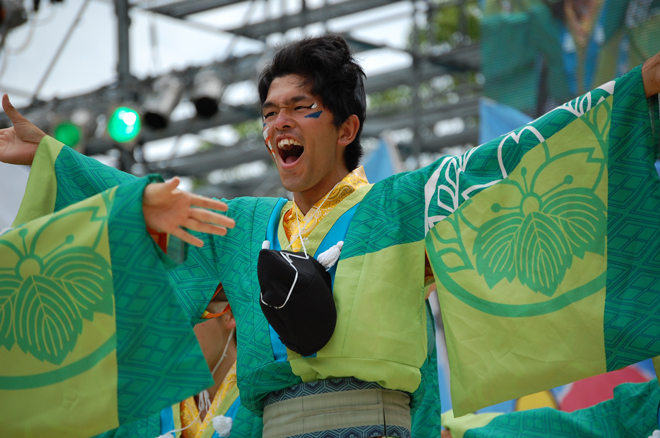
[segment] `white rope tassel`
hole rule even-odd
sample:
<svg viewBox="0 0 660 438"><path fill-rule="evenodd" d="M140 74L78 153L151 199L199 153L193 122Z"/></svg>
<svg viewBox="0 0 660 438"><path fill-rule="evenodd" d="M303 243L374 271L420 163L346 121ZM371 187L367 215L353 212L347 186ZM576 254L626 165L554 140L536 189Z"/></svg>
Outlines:
<svg viewBox="0 0 660 438"><path fill-rule="evenodd" d="M270 248L270 241L266 240L262 243L262 249L264 249L269 250Z"/></svg>
<svg viewBox="0 0 660 438"><path fill-rule="evenodd" d="M233 421L231 417L227 417L222 415L218 415L212 419L213 426L219 437L226 438L230 436L231 429L233 424Z"/></svg>
<svg viewBox="0 0 660 438"><path fill-rule="evenodd" d="M344 241L339 241L338 243L322 253L318 256L317 261L328 270L332 268L337 262L340 256Z"/></svg>
<svg viewBox="0 0 660 438"><path fill-rule="evenodd" d="M651 436L648 438L660 438L660 430L655 430Z"/></svg>

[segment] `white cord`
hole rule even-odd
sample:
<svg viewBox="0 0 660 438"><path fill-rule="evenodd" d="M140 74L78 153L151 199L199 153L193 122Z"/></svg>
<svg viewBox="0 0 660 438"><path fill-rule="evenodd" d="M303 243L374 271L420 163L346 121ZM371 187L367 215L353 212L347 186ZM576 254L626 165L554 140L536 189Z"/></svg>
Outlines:
<svg viewBox="0 0 660 438"><path fill-rule="evenodd" d="M291 296L297 282L299 272L297 270L290 257L307 260L309 257L306 252L304 256L300 256L295 254L280 252L280 254L290 265L294 269L295 273L294 279L284 303L280 306L276 306L266 303L263 299L263 292L261 292L260 297L261 302L265 305L272 308L279 309L283 308L288 302Z"/></svg>
<svg viewBox="0 0 660 438"><path fill-rule="evenodd" d="M211 372L212 376L215 373L219 366L226 356L226 353L228 349L228 347L233 336L234 331L233 327L232 329L220 359L219 360Z"/></svg>
<svg viewBox="0 0 660 438"><path fill-rule="evenodd" d="M294 238L290 241L288 246L283 250L288 250L291 246L293 242L299 238L301 242L305 255L307 256L306 248L304 242L302 235L302 233L307 226L309 222L312 218L307 219L306 218L302 228L300 225L298 214L295 214L298 227L298 231L297 236L293 236ZM341 180L335 184L332 189L328 192L323 200L319 206L315 208L314 214L318 213L325 202L333 191L341 181ZM295 206L295 200L294 203Z"/></svg>
<svg viewBox="0 0 660 438"><path fill-rule="evenodd" d="M203 390L199 395L199 404L198 413L194 420L187 426L183 428L179 429L172 430L164 434L159 436L158 438L174 438L176 433L185 430L191 426L196 422L200 420L201 412L207 412L207 415L211 407L211 402L209 394L207 390ZM226 344L221 357L211 372L212 376L214 374L226 356L227 351L234 333L233 327L230 333Z"/></svg>

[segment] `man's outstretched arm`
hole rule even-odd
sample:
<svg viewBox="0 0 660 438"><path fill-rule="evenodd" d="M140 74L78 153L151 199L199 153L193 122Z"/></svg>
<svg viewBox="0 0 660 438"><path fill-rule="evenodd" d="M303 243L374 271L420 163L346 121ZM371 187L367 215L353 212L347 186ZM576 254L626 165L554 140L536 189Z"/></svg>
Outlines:
<svg viewBox="0 0 660 438"><path fill-rule="evenodd" d="M563 105L527 125L472 150L461 157L444 157L427 169L425 189L426 246L435 275L447 327L452 327L449 341L452 375L452 401L458 415L490 405L618 368L660 354L660 350L649 344L632 352L624 347L635 339L637 327L652 327L657 317L657 308L641 302L639 296L622 296L639 276L654 276L654 239L626 240L627 230L636 223L657 224L659 184L654 163L658 153L657 102L654 96L660 92L660 53L629 73ZM627 308L640 309L613 332L602 321L614 321ZM553 299L574 297L588 288L592 291L565 306L550 308ZM562 345L562 349L537 350L541 338L545 345ZM492 345L499 345L498 361L491 361ZM538 219L554 231L540 231ZM528 329L539 336L518 336ZM587 302L601 299L598 309ZM513 372L525 368L524 379ZM580 313L578 320L569 315ZM502 384L516 380L516 385Z"/></svg>

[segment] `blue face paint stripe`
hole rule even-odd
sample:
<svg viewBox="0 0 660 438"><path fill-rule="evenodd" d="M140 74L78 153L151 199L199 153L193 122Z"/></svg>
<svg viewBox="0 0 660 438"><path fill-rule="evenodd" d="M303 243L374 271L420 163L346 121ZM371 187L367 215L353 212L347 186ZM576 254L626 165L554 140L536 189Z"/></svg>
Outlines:
<svg viewBox="0 0 660 438"><path fill-rule="evenodd" d="M318 119L322 113L324 111L319 111L310 114L304 117L307 118L311 118Z"/></svg>

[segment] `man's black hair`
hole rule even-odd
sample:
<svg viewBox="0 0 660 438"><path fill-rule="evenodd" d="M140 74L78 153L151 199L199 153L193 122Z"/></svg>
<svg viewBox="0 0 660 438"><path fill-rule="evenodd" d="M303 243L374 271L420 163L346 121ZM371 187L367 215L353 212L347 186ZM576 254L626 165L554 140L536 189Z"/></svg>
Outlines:
<svg viewBox="0 0 660 438"><path fill-rule="evenodd" d="M354 59L344 38L335 34L327 34L322 36L300 40L283 47L275 55L271 63L265 67L260 76L258 86L261 104L265 102L272 80L291 74L299 75L312 85L311 92L321 98L323 105L332 112L334 125L338 128L353 114L358 117L360 124L356 137L345 149L344 160L349 171L355 170L363 153L360 137L366 114L366 96L364 86L364 72Z"/></svg>

